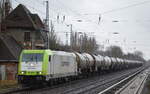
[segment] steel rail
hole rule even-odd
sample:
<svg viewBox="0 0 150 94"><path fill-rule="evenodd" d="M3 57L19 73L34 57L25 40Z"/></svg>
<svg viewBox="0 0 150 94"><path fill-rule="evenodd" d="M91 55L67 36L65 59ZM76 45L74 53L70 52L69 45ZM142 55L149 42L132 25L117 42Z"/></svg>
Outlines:
<svg viewBox="0 0 150 94"><path fill-rule="evenodd" d="M144 70L146 69L142 69L140 70L135 73L131 75L130 75L117 83L116 83L102 91L97 94L104 94L112 89L117 86L121 84L122 83L123 83L128 80L134 77L140 73ZM119 93L118 92L118 94L119 94Z"/></svg>
<svg viewBox="0 0 150 94"><path fill-rule="evenodd" d="M135 76L131 81L130 81L122 88L115 93L116 94L120 94L122 92L133 83L136 83L134 81L138 78L140 77L139 76L141 76L142 75L140 75L138 76ZM136 90L134 93L135 94L141 94L143 87L142 87L144 84L148 76L147 74L141 82L140 85Z"/></svg>
<svg viewBox="0 0 150 94"><path fill-rule="evenodd" d="M1 94L8 94L12 93L25 92L33 92L31 91L35 92L32 90L38 90L39 89L43 91L44 89L44 91L47 90L55 88L62 87L66 85L69 83L63 83L65 84L60 84L56 86L48 87L40 88L36 89L38 88L35 89L28 87L17 88L16 90L10 91L3 93ZM99 81L93 81L89 84L87 85L91 85L90 88L85 89L79 92L83 92L87 90L87 89L91 89L95 88L94 85L94 84L98 82ZM76 91L80 88L75 88L77 89L72 89L68 91L66 91L62 94L64 94L68 93L72 91ZM74 83L81 80L82 79L79 80L71 81L69 84L72 83ZM126 73L128 74L123 75L120 77L118 77L118 79L122 77L127 75L132 74L130 73ZM101 85L103 85L112 81L113 80L114 80L116 79L112 79L111 81L108 81L102 84ZM132 73L134 72L142 68L138 68L137 70L132 70ZM101 79L101 82L103 82L105 81ZM110 78L112 77L107 76ZM100 85L96 85L99 86L100 86ZM82 80L84 80L83 78ZM84 85L83 87L85 87Z"/></svg>
<svg viewBox="0 0 150 94"><path fill-rule="evenodd" d="M108 79L102 80L102 81L95 81L95 82L93 81L94 82L88 85L86 88L85 86L79 87L71 90L65 91L62 94L70 94L70 93L73 93L73 94L79 94L79 93L81 94L98 87L103 86L112 82L112 81L115 81L119 79L119 80L122 79L122 77L124 77L131 74L131 73L128 73L115 78L117 78L109 79L109 81L107 81ZM141 71L142 69L139 70L138 72ZM134 72L132 72L132 75L135 71ZM103 82L103 83L100 83ZM137 71L137 70L136 71ZM137 73L137 72L136 72Z"/></svg>

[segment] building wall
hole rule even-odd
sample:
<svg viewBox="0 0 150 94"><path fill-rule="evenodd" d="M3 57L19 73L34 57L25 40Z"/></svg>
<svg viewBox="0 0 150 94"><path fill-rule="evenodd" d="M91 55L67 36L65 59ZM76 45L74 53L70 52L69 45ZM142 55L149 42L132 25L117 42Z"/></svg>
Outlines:
<svg viewBox="0 0 150 94"><path fill-rule="evenodd" d="M0 40L0 60L14 60L14 58L12 54L9 53L11 53L8 49L6 45L5 45L1 39Z"/></svg>
<svg viewBox="0 0 150 94"><path fill-rule="evenodd" d="M1 31L1 21L0 23L0 33Z"/></svg>
<svg viewBox="0 0 150 94"><path fill-rule="evenodd" d="M0 33L1 31L1 27L2 17L2 13L0 11ZM0 9L1 11L1 7Z"/></svg>
<svg viewBox="0 0 150 94"><path fill-rule="evenodd" d="M7 29L7 33L11 36L13 36L14 39L21 42L24 42L24 32L33 32L29 30L19 29ZM31 33L31 37L32 39L32 35Z"/></svg>
<svg viewBox="0 0 150 94"><path fill-rule="evenodd" d="M22 45L26 46L25 45L24 42L25 44L24 37L24 33L26 32L30 32L30 39L31 39L29 43L29 45L33 46L30 48L35 49L36 49L35 44L39 42L39 41L43 43L44 45L44 43L41 38L39 33L41 32L36 31L21 29L8 29L7 32L8 35L13 36L13 37L16 41Z"/></svg>
<svg viewBox="0 0 150 94"><path fill-rule="evenodd" d="M17 69L18 71L17 67L17 63L9 62L1 62L0 65L0 80L16 80L17 78Z"/></svg>
<svg viewBox="0 0 150 94"><path fill-rule="evenodd" d="M0 11L0 24L2 21L2 13Z"/></svg>

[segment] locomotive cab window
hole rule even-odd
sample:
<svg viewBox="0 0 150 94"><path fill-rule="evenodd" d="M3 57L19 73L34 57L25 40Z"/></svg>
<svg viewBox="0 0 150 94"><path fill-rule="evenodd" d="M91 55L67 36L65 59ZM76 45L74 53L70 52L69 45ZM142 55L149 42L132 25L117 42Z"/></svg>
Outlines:
<svg viewBox="0 0 150 94"><path fill-rule="evenodd" d="M43 54L38 53L34 54L36 53L25 53L27 54L23 54L22 57L22 62L42 62L43 60Z"/></svg>

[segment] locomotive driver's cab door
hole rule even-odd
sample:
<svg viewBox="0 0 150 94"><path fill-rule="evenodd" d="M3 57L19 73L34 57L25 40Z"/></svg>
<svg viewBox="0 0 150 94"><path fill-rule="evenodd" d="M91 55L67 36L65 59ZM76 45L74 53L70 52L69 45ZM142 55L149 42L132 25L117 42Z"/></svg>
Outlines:
<svg viewBox="0 0 150 94"><path fill-rule="evenodd" d="M52 57L53 56L49 55L48 63L49 67L48 65L48 70L51 77L53 74L53 68L52 61Z"/></svg>

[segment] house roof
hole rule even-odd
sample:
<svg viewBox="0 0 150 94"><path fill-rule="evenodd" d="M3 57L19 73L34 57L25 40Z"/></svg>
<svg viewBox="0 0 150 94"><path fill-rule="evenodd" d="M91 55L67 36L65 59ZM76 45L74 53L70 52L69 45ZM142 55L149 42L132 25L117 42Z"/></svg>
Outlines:
<svg viewBox="0 0 150 94"><path fill-rule="evenodd" d="M17 6L6 18L3 22L5 25L6 23L7 28L20 28L33 29L35 30L40 29L44 29L44 25L41 20L39 16L37 14L33 14L23 5L21 4Z"/></svg>
<svg viewBox="0 0 150 94"><path fill-rule="evenodd" d="M19 46L15 40L14 41L13 37L6 35L0 33L0 62L3 61L18 61L18 59L22 49L21 46Z"/></svg>

